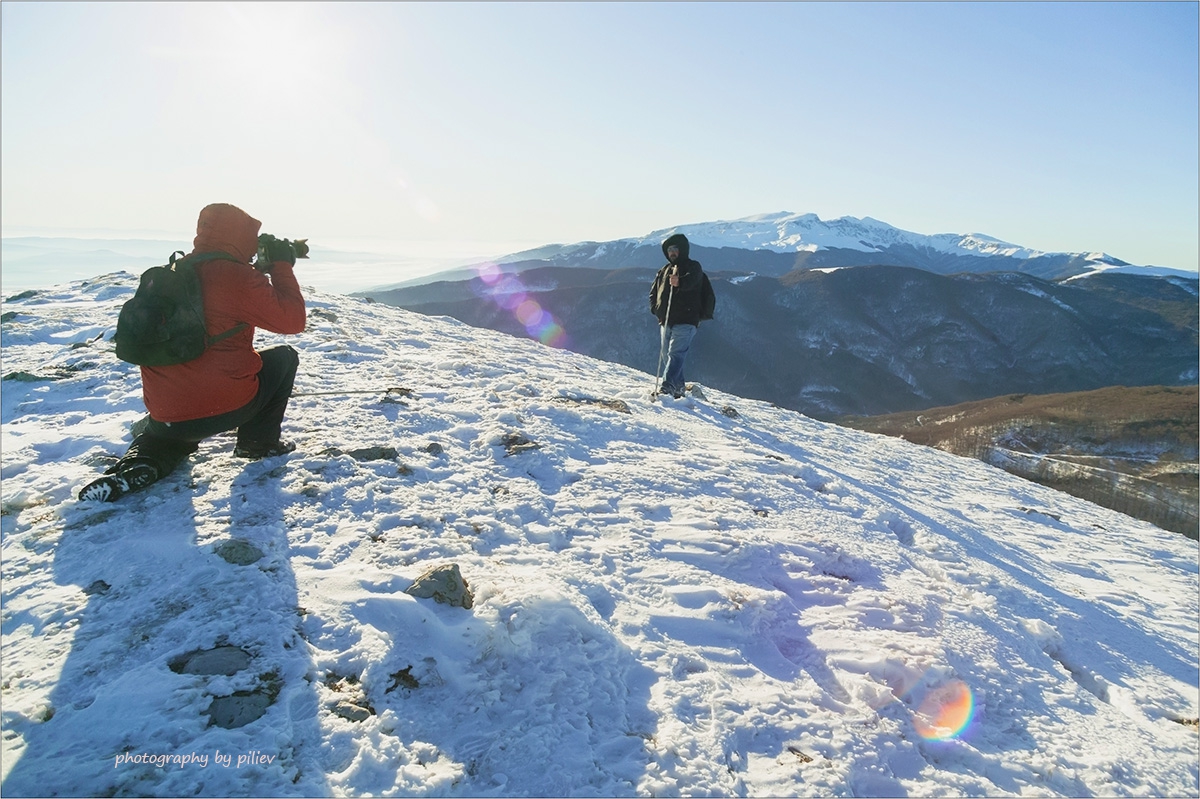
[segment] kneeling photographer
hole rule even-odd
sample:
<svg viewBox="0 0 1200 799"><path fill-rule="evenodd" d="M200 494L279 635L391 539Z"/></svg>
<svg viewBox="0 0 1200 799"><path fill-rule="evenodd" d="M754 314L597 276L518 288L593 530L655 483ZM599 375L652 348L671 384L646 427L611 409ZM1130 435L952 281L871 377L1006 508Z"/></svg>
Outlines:
<svg viewBox="0 0 1200 799"><path fill-rule="evenodd" d="M253 346L256 327L280 334L296 334L305 330L306 306L293 270L297 257L308 257L306 240L291 241L260 233L261 223L231 204L212 204L200 211L193 254L205 254L194 266L199 282L208 346L193 360L161 366L141 366L143 398L150 416L136 427L134 440L125 455L101 477L80 490L81 500L114 501L127 493L147 487L168 474L197 448L201 440L231 430L238 431L234 456L255 459L285 454L295 449L295 445L281 439L281 428L300 358L293 346L281 345L256 351Z"/></svg>

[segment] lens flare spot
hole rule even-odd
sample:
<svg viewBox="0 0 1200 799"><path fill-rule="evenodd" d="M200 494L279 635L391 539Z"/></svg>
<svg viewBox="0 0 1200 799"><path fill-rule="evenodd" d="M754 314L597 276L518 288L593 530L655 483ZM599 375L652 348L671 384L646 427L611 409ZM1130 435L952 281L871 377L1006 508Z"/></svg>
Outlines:
<svg viewBox="0 0 1200 799"><path fill-rule="evenodd" d="M974 699L970 688L961 681L955 680L932 690L921 703L914 718L914 722L917 732L926 740L946 740L956 737L967 727L974 715Z"/></svg>
<svg viewBox="0 0 1200 799"><path fill-rule="evenodd" d="M515 309L515 315L519 322L528 328L540 328L542 323L544 312L539 303L533 299L526 299Z"/></svg>
<svg viewBox="0 0 1200 799"><path fill-rule="evenodd" d="M570 338L551 312L543 308L538 301L527 292L518 273L505 273L501 267L493 263L485 263L476 268L481 284L475 287L475 295L487 299L498 307L510 313L525 329L527 335L549 346L570 349Z"/></svg>
<svg viewBox="0 0 1200 799"><path fill-rule="evenodd" d="M496 263L486 263L478 267L478 273L481 280L486 284L491 286L498 282L502 275L502 270Z"/></svg>
<svg viewBox="0 0 1200 799"><path fill-rule="evenodd" d="M542 343L555 348L563 348L568 346L569 341L565 331L562 327L555 322L550 322L541 331L538 338Z"/></svg>

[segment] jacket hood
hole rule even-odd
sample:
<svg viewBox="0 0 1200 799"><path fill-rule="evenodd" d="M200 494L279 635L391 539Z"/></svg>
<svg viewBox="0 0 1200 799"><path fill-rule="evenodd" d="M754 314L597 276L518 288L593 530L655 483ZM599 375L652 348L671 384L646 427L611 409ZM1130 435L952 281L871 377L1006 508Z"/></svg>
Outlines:
<svg viewBox="0 0 1200 799"><path fill-rule="evenodd" d="M258 249L257 237L262 223L235 206L224 203L207 205L200 213L197 225L197 234L194 240L194 252L222 251L237 258L239 262L249 264Z"/></svg>
<svg viewBox="0 0 1200 799"><path fill-rule="evenodd" d="M662 242L662 250L664 257L670 260L667 256L667 249L671 246L678 246L680 253L680 260L681 262L689 259L690 245L688 240L684 234L675 233Z"/></svg>

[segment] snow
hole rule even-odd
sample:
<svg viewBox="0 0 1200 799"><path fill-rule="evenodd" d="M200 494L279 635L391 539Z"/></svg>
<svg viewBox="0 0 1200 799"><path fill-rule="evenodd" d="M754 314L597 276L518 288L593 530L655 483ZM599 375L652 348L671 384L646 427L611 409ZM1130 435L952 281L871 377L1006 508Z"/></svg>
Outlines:
<svg viewBox="0 0 1200 799"><path fill-rule="evenodd" d="M1106 260L1093 260L1089 271L1067 279L1065 283L1102 273L1121 274L1129 274L1153 277L1163 277L1195 294L1196 274L1193 272L1167 267L1129 265L1121 263L1113 266L1111 257L1105 256Z"/></svg>
<svg viewBox="0 0 1200 799"><path fill-rule="evenodd" d="M1163 267L1131 265L1103 252L1055 253L1037 250L1010 243L981 233L956 233L922 234L897 228L874 218L846 216L825 220L812 213L799 214L786 211L754 215L738 219L679 225L651 232L642 237L626 238L598 245L595 241L550 245L505 256L497 261L501 263L562 257L583 251L593 251L589 258L596 259L612 245L622 244L630 248L647 247L657 248L667 236L684 233L692 244L709 248L736 248L752 250L769 250L782 253L813 252L833 248L856 250L864 252L885 252L892 247L907 247L938 256L1014 259L1018 262L1050 256L1070 256L1087 264L1079 278L1105 271L1115 271L1148 276L1163 276L1194 280L1195 272ZM1020 269L1020 265L1006 261L996 266L997 270Z"/></svg>
<svg viewBox="0 0 1200 799"><path fill-rule="evenodd" d="M136 369L115 359L108 338L137 277L123 273L55 287L3 305L3 711L3 788L5 795L430 795L1197 796L1198 571L1196 542L964 458L832 425L705 387L704 396L650 403L651 375L523 340L357 299L309 291L309 330L295 337L260 336L263 346L285 340L301 351L301 370L285 427L298 452L258 463L233 459L231 437L209 439L187 465L146 491L109 505L76 502L74 493L128 444L128 426L144 413ZM428 567L456 563L475 595L469 610L404 593ZM206 652L231 665L195 674L180 664ZM256 701L262 714L240 727L209 723L226 712L244 721Z"/></svg>
<svg viewBox="0 0 1200 799"><path fill-rule="evenodd" d="M815 214L780 213L753 215L742 219L679 226L653 232L636 242L643 244L654 243L674 233L684 233L693 244L708 247L737 247L747 249L765 249L781 252L813 251L830 248L842 248L869 252L882 250L895 245L903 245L955 255L975 255L1032 258L1046 254L1005 242L979 233L926 235L903 230L869 217L859 218L847 216L823 221ZM1092 254L1098 259L1102 254Z"/></svg>
<svg viewBox="0 0 1200 799"><path fill-rule="evenodd" d="M1077 316L1079 315L1078 311L1071 306L1060 299L1044 291L1035 284L1029 282L1024 280L1009 280L1009 284L1021 291L1036 297L1047 300L1071 314Z"/></svg>

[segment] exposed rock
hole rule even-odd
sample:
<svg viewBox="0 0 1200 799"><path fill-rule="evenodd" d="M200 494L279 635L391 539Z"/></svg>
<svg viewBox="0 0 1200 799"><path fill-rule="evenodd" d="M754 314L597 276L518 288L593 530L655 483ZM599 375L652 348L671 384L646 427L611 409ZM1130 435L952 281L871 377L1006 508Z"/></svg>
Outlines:
<svg viewBox="0 0 1200 799"><path fill-rule="evenodd" d="M335 457L346 455L358 461L393 460L397 458L399 454L396 448L388 446L372 446L346 451L336 447L332 447L322 450L319 454L324 456Z"/></svg>
<svg viewBox="0 0 1200 799"><path fill-rule="evenodd" d="M168 666L174 673L201 675L223 675L230 676L248 667L251 661L251 655L239 647L227 645L207 649L195 650L170 660Z"/></svg>
<svg viewBox="0 0 1200 799"><path fill-rule="evenodd" d="M348 451L346 454L358 461L393 460L397 458L399 453L395 447L386 446L372 446Z"/></svg>
<svg viewBox="0 0 1200 799"><path fill-rule="evenodd" d="M263 716L273 701L272 692L265 687L251 691L239 691L230 696L214 697L207 711L211 725L228 729L239 728Z"/></svg>
<svg viewBox="0 0 1200 799"><path fill-rule="evenodd" d="M413 666L410 665L405 668L391 674L392 682L384 693L390 693L398 688L405 688L411 690L420 687L420 682L411 674Z"/></svg>
<svg viewBox="0 0 1200 799"><path fill-rule="evenodd" d="M539 449L542 446L521 434L513 432L505 434L501 440L501 444L505 447L506 455L512 455L531 450Z"/></svg>
<svg viewBox="0 0 1200 799"><path fill-rule="evenodd" d="M430 568L418 577L405 592L419 598L431 598L440 603L467 609L473 608L473 593L463 577L458 564L445 564Z"/></svg>
<svg viewBox="0 0 1200 799"><path fill-rule="evenodd" d="M337 716L353 722L361 722L377 713L368 699L357 675L342 676L330 671L324 680L325 686L335 693L342 694L331 707L331 711Z"/></svg>
<svg viewBox="0 0 1200 799"><path fill-rule="evenodd" d="M248 565L256 562L264 557L264 553L256 546L246 541L238 539L232 539L219 545L215 551L221 558L233 565Z"/></svg>
<svg viewBox="0 0 1200 799"><path fill-rule="evenodd" d="M579 404L596 405L625 414L633 413L627 403L622 400L609 400L586 397L574 398L568 397L558 398L558 401Z"/></svg>
<svg viewBox="0 0 1200 799"><path fill-rule="evenodd" d="M260 686L253 690L236 692L229 696L214 697L207 712L211 725L229 729L244 726L263 716L279 695L282 681L277 670L259 675Z"/></svg>
<svg viewBox="0 0 1200 799"><path fill-rule="evenodd" d="M363 707L348 700L339 700L332 709L333 713L343 718L353 722L360 722L364 721L374 714L370 708Z"/></svg>

